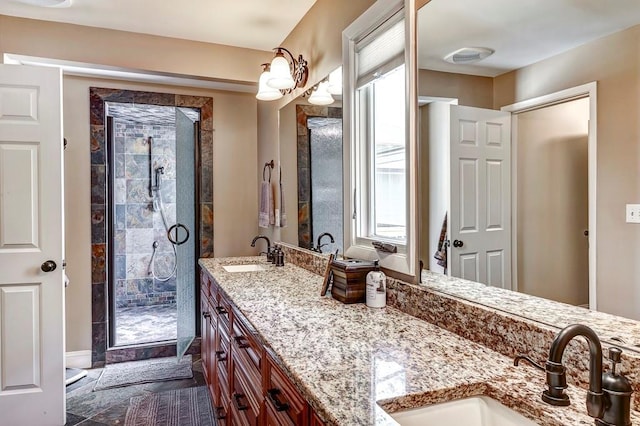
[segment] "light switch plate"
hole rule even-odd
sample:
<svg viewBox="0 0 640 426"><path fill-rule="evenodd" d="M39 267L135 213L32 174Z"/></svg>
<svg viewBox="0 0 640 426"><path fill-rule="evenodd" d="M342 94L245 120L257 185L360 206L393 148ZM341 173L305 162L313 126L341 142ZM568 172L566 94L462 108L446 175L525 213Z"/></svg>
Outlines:
<svg viewBox="0 0 640 426"><path fill-rule="evenodd" d="M640 223L640 204L627 204L626 207L626 222L629 223Z"/></svg>

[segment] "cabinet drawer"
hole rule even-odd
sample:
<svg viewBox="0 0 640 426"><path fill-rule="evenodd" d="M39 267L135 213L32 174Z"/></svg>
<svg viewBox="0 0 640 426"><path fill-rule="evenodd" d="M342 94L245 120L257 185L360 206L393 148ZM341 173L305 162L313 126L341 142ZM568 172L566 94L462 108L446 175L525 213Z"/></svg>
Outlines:
<svg viewBox="0 0 640 426"><path fill-rule="evenodd" d="M308 424L308 412L307 403L295 387L281 370L277 367L273 361L269 357L267 376L266 380L267 386L265 390L265 405L277 413L279 419L287 419L287 421L281 420L282 424L287 424L299 426Z"/></svg>
<svg viewBox="0 0 640 426"><path fill-rule="evenodd" d="M255 397L254 393L250 390L249 381L240 369L233 368L233 373L231 395L231 403L233 415L233 425L256 426L260 424L261 402Z"/></svg>
<svg viewBox="0 0 640 426"><path fill-rule="evenodd" d="M223 323L226 326L227 330L230 330L231 314L231 305L225 297L221 296L217 301L217 302L214 306L215 313L217 314L218 321Z"/></svg>
<svg viewBox="0 0 640 426"><path fill-rule="evenodd" d="M243 367L249 370L260 378L262 371L262 347L258 343L252 333L249 332L248 329L240 319L238 315L234 316L232 336L233 346L241 360L245 364Z"/></svg>
<svg viewBox="0 0 640 426"><path fill-rule="evenodd" d="M225 372L227 376L229 375L230 367L231 354L229 337L228 332L220 322L218 325L218 332L216 338L215 352L212 354L213 362L217 367Z"/></svg>
<svg viewBox="0 0 640 426"><path fill-rule="evenodd" d="M229 393L226 387L226 383L222 384L219 379L216 385L216 393L220 396L216 399L214 399L214 415L217 420L217 425L220 426L232 425L230 401L229 398Z"/></svg>

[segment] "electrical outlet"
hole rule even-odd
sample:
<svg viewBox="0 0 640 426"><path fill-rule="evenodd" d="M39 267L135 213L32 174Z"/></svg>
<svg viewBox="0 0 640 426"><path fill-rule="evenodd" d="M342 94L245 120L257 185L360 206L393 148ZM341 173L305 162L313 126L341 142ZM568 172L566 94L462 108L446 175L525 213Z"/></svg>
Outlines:
<svg viewBox="0 0 640 426"><path fill-rule="evenodd" d="M640 204L627 204L626 207L626 222L629 223L640 223Z"/></svg>

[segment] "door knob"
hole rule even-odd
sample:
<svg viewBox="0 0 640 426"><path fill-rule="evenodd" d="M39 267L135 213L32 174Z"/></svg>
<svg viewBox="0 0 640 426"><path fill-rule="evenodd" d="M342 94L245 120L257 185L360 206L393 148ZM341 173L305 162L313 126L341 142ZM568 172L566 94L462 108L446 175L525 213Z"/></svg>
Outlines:
<svg viewBox="0 0 640 426"><path fill-rule="evenodd" d="M457 239L453 241L453 246L457 248L463 247L464 243L462 242L464 241L458 240Z"/></svg>
<svg viewBox="0 0 640 426"><path fill-rule="evenodd" d="M57 264L52 260L48 260L41 264L41 270L44 272L51 272L55 270L57 266Z"/></svg>

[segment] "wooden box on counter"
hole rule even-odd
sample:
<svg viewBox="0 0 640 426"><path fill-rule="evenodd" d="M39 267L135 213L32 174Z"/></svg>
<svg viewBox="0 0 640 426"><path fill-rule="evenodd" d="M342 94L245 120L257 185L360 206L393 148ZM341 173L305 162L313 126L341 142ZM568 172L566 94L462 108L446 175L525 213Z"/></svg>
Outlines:
<svg viewBox="0 0 640 426"><path fill-rule="evenodd" d="M348 259L340 260L334 259L331 264L332 279L331 280L331 293L333 298L347 304L365 302L366 292L366 275L375 268L374 262L354 259Z"/></svg>

